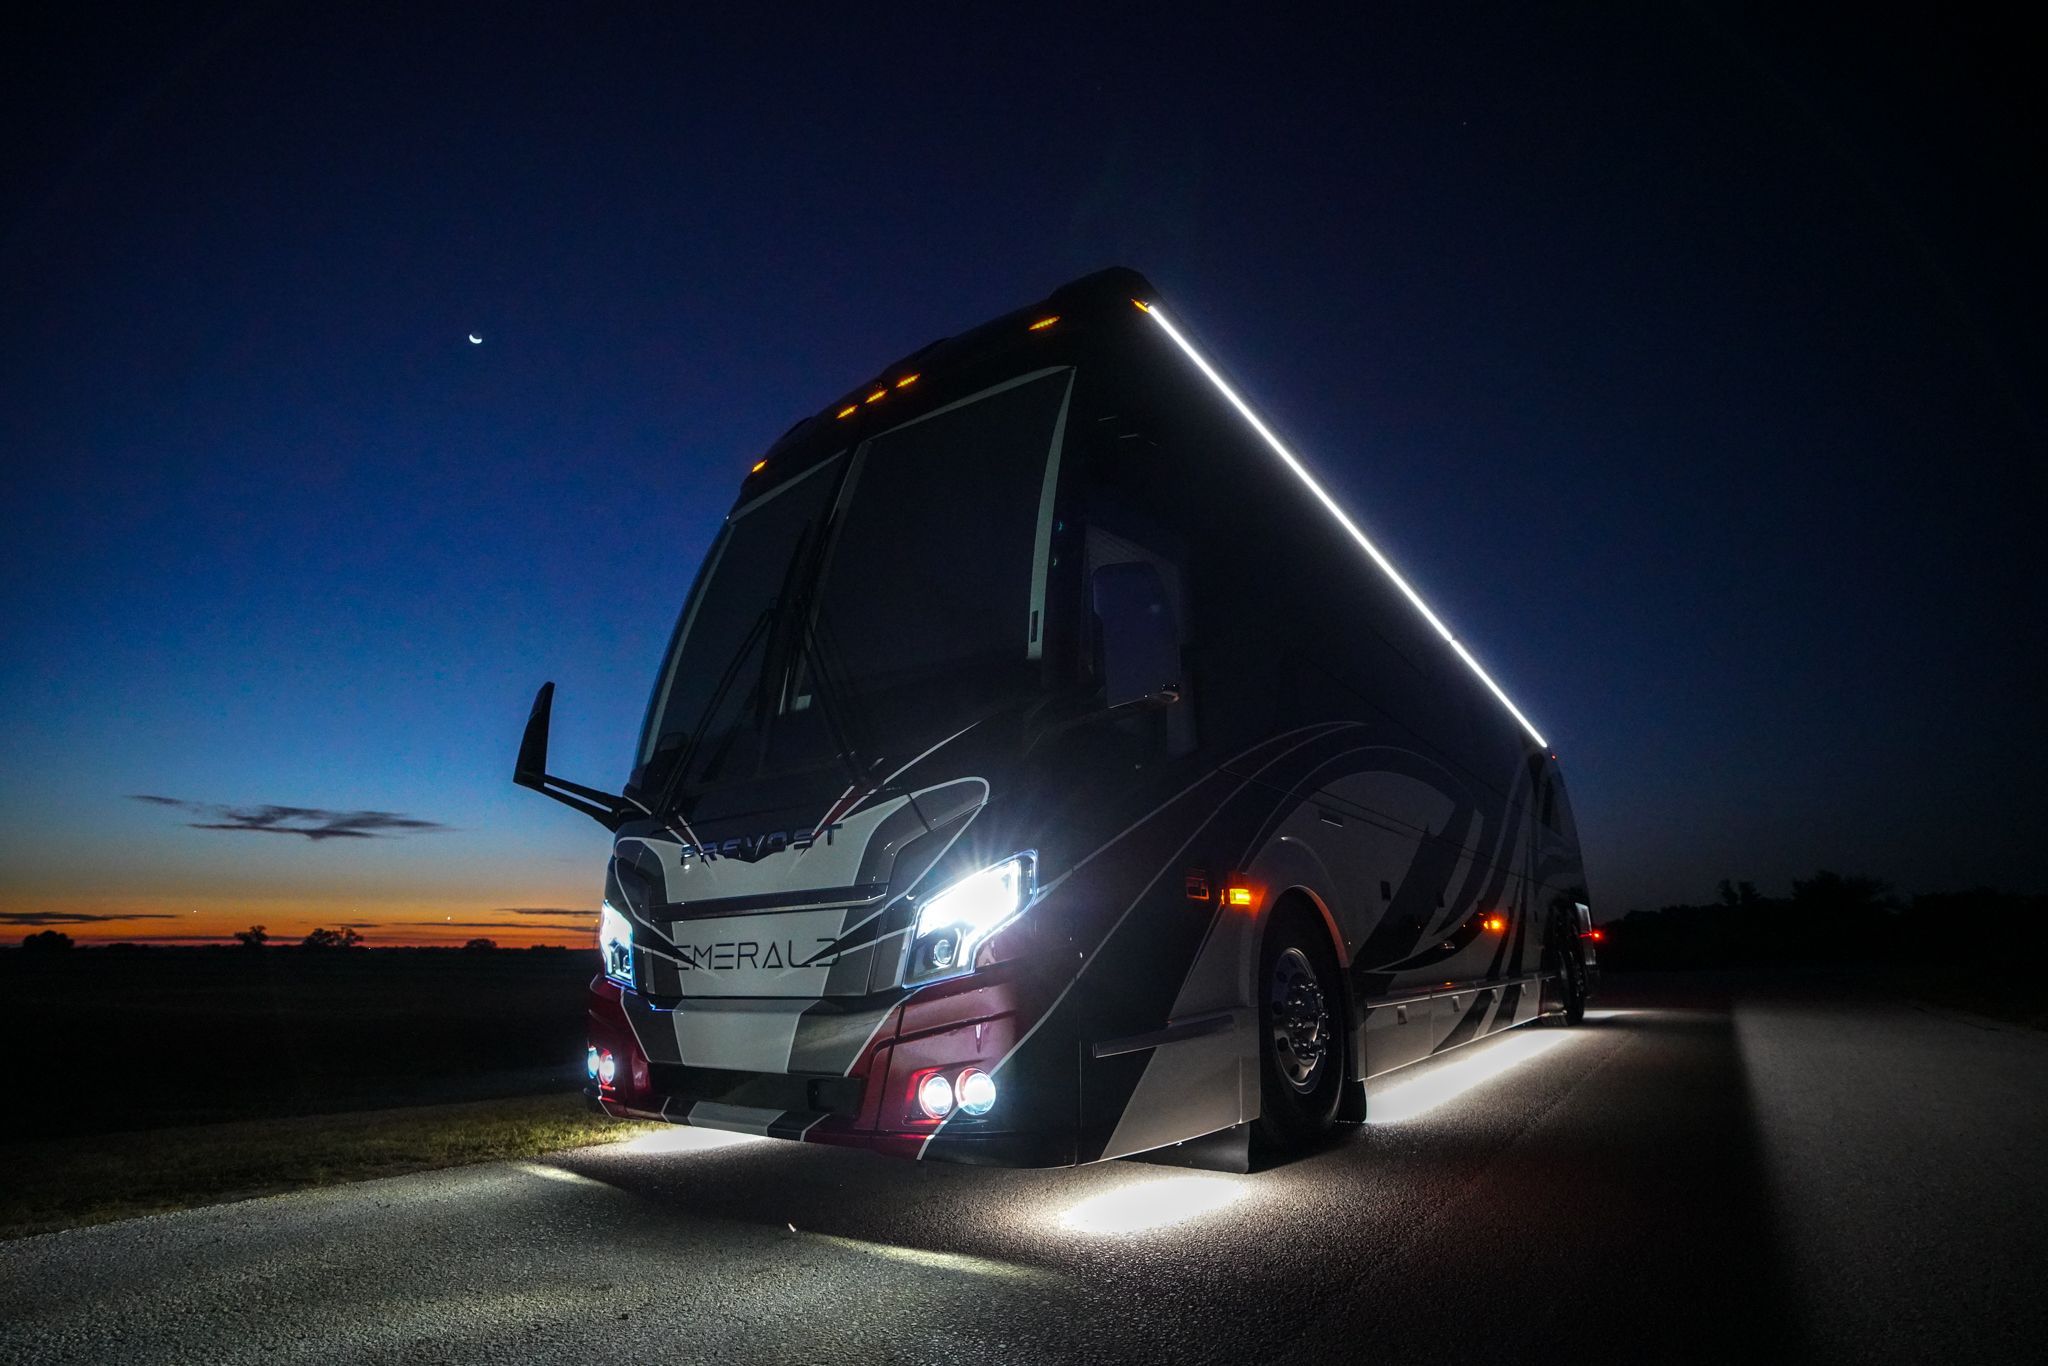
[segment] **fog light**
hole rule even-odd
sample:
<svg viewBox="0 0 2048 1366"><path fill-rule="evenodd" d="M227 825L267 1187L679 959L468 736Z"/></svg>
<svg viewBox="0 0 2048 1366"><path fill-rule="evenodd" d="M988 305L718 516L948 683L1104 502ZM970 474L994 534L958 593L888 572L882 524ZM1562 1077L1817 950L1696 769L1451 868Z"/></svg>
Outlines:
<svg viewBox="0 0 2048 1366"><path fill-rule="evenodd" d="M598 1049L593 1046L586 1049L586 1073L589 1078L594 1080L599 1076L600 1066L600 1057Z"/></svg>
<svg viewBox="0 0 2048 1366"><path fill-rule="evenodd" d="M993 1108L997 1095L996 1083L991 1075L979 1069L967 1069L960 1076L957 1088L958 1104L963 1113L973 1116L985 1115Z"/></svg>
<svg viewBox="0 0 2048 1366"><path fill-rule="evenodd" d="M598 1066L598 1075L602 1084L607 1087L611 1086L615 1081L617 1073L617 1060L609 1050L605 1050L600 1055Z"/></svg>
<svg viewBox="0 0 2048 1366"><path fill-rule="evenodd" d="M917 1095L919 1106L927 1117L936 1120L944 1119L954 1108L953 1086L943 1074L933 1073L919 1085Z"/></svg>

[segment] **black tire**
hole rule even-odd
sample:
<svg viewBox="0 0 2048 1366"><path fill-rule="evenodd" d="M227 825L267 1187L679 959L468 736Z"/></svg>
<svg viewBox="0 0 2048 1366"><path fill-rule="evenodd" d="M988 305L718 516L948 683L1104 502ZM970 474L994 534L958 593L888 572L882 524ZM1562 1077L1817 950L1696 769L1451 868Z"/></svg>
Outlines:
<svg viewBox="0 0 2048 1366"><path fill-rule="evenodd" d="M1586 973L1583 961L1576 946L1568 946L1561 949L1558 956L1560 964L1559 987L1562 1011L1559 1023L1568 1026L1583 1024L1587 1002Z"/></svg>
<svg viewBox="0 0 2048 1366"><path fill-rule="evenodd" d="M1269 924L1263 938L1259 980L1262 1111L1255 1130L1262 1147L1277 1152L1297 1152L1329 1131L1335 1121L1347 1071L1343 998L1337 960L1321 922L1298 908L1283 907Z"/></svg>

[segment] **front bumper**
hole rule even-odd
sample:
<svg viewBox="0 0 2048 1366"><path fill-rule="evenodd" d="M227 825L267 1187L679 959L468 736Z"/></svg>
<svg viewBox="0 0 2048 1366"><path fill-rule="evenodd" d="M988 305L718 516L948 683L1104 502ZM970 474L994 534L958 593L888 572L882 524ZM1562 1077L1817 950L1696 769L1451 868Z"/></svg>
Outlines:
<svg viewBox="0 0 2048 1366"><path fill-rule="evenodd" d="M764 1071L711 1066L719 1057L671 1061L650 1057L633 1022L648 1015L644 1001L629 1002L625 991L600 975L590 985L587 1018L590 1047L611 1053L616 1068L610 1084L593 1078L584 1089L594 1106L613 1117L660 1121L801 1141L867 1149L907 1158L1019 1166L1069 1166L1077 1160L1078 1064L1073 1049L1037 1049L1028 1058L1018 1051L1039 1011L1016 986L1021 977L984 973L917 991L887 1010L847 1072ZM956 1110L941 1122L928 1118L917 1105L917 1084L934 1071L955 1075L971 1066L998 1076L998 1102L979 1118ZM715 1010L720 1003L706 1001L698 1009Z"/></svg>

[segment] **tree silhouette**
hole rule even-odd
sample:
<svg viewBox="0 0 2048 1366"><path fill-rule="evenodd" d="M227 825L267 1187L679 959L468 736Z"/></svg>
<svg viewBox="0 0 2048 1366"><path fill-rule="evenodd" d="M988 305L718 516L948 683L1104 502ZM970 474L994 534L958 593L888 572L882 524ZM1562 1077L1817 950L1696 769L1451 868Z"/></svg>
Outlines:
<svg viewBox="0 0 2048 1366"><path fill-rule="evenodd" d="M1718 893L1721 905L1732 907L1753 907L1761 904L1764 900L1753 882L1747 881L1732 883L1724 878L1718 885Z"/></svg>
<svg viewBox="0 0 2048 1366"><path fill-rule="evenodd" d="M497 946L494 940L484 937L477 937L469 940L463 946L463 951L473 953L488 953L496 950Z"/></svg>
<svg viewBox="0 0 2048 1366"><path fill-rule="evenodd" d="M233 937L245 948L261 948L269 937L265 925L257 924L244 931L234 933Z"/></svg>
<svg viewBox="0 0 2048 1366"><path fill-rule="evenodd" d="M364 942L357 931L351 928L336 930L317 928L302 939L302 948L322 950L354 948Z"/></svg>
<svg viewBox="0 0 2048 1366"><path fill-rule="evenodd" d="M74 942L70 935L58 931L46 929L23 937L22 946L25 951L46 952L68 950L74 947Z"/></svg>

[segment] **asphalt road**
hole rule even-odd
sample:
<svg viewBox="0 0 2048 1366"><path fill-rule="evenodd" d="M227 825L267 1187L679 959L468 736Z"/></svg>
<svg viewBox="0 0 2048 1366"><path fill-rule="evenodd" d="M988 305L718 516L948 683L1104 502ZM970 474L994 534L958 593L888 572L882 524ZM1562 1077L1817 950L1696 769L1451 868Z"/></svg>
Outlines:
<svg viewBox="0 0 2048 1366"><path fill-rule="evenodd" d="M2040 1360L2048 1329L2038 1278L2048 1247L2048 1035L1878 999L1854 988L1651 980L1612 991L1584 1028L1523 1030L1375 1096L1376 1120L1314 1157L1244 1178L1125 1162L1065 1172L1006 1172L895 1163L864 1155L678 1130L661 1141L278 1197L0 1245L0 1361L238 1361L635 1359L655 1362L1318 1361Z"/></svg>

